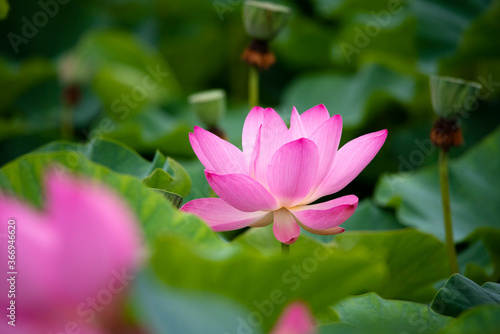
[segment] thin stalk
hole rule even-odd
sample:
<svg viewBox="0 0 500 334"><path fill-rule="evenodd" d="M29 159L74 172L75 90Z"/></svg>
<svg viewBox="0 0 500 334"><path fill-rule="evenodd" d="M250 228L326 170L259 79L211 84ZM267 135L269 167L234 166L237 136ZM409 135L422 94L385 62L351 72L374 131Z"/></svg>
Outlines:
<svg viewBox="0 0 500 334"><path fill-rule="evenodd" d="M249 69L249 80L248 85L249 101L249 105L250 109L254 107L259 105L259 70L254 66L250 66Z"/></svg>
<svg viewBox="0 0 500 334"><path fill-rule="evenodd" d="M441 149L439 159L439 174L442 198L443 210L445 232L446 234L446 243L449 261L452 274L459 272L457 258L453 236L453 232L451 212L449 187L448 166L447 152Z"/></svg>
<svg viewBox="0 0 500 334"><path fill-rule="evenodd" d="M70 138L72 137L74 133L73 122L73 106L65 105L62 106L61 121L61 129L60 127L62 137L65 138Z"/></svg>
<svg viewBox="0 0 500 334"><path fill-rule="evenodd" d="M290 245L282 243L281 244L282 255L286 256L290 254Z"/></svg>

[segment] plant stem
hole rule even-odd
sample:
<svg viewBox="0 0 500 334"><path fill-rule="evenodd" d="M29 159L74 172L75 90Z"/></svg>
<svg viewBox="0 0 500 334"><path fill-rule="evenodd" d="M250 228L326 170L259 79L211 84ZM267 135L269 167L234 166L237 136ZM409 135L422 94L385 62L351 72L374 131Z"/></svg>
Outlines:
<svg viewBox="0 0 500 334"><path fill-rule="evenodd" d="M254 107L259 105L259 70L254 66L250 66L249 71L249 80L248 84L249 100L249 105L250 109Z"/></svg>
<svg viewBox="0 0 500 334"><path fill-rule="evenodd" d="M446 242L450 266L452 274L459 272L457 258L453 236L453 232L451 212L450 199L449 184L448 169L447 152L441 149L439 159L439 173L443 208L444 224L446 236Z"/></svg>
<svg viewBox="0 0 500 334"><path fill-rule="evenodd" d="M282 243L281 244L282 255L286 256L290 254L290 245Z"/></svg>
<svg viewBox="0 0 500 334"><path fill-rule="evenodd" d="M73 122L73 106L65 105L62 106L61 121L61 129L60 127L62 137L65 138L70 138L72 137L74 133Z"/></svg>

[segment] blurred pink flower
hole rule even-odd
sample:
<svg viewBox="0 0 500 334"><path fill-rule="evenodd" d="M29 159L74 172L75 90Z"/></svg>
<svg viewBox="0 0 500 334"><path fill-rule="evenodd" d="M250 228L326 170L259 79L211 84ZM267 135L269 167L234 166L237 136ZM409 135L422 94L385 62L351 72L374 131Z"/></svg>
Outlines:
<svg viewBox="0 0 500 334"><path fill-rule="evenodd" d="M271 333L269 334L312 334L316 333L316 329L313 318L307 306L300 302L294 302L287 307L283 312Z"/></svg>
<svg viewBox="0 0 500 334"><path fill-rule="evenodd" d="M123 200L109 190L88 181L50 173L46 180L46 192L44 209L39 211L16 199L0 194L0 202L1 234L8 236L9 219L15 221L15 268L8 267L7 248L9 238L5 237L1 240L2 277L7 272L17 272L15 282L15 298L7 298L10 285L3 277L0 285L3 292L0 298L3 313L10 305L10 300L15 300L16 327L9 326L4 313L0 328L1 333L57 333L70 331L76 333L96 334L100 332L90 324L97 312L90 303L92 299L101 309L127 285L127 281L137 268L140 262L141 236L135 218Z"/></svg>
<svg viewBox="0 0 500 334"><path fill-rule="evenodd" d="M339 191L352 181L368 164L380 150L387 136L387 129L357 137L338 150L342 128L342 119L340 115L330 116L324 105L319 105L300 114L293 108L289 129L277 113L271 108L254 107L245 120L242 136L243 151L202 128L196 127L189 137L194 151L205 168L205 175L211 187L220 198L206 198L193 200L185 204L181 210L197 215L207 222L215 232L239 229L247 226L260 227L273 223L274 236L283 243L292 245L300 235L300 227L313 233L327 235L342 233L344 229L338 226L352 215L358 205L358 198L352 194L318 204L307 205L319 198Z"/></svg>

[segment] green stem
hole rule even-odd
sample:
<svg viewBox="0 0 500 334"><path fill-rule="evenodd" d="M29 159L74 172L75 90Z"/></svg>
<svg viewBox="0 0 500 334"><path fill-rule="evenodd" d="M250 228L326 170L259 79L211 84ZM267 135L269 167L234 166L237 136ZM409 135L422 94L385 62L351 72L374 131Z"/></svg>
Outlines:
<svg viewBox="0 0 500 334"><path fill-rule="evenodd" d="M447 152L441 149L439 159L439 172L443 209L444 223L445 227L446 239L446 243L450 265L451 270L453 274L459 272L457 258L453 236L452 219L451 214L450 199L449 184L448 169Z"/></svg>
<svg viewBox="0 0 500 334"><path fill-rule="evenodd" d="M248 84L249 100L249 105L250 109L254 107L259 105L259 70L254 66L250 66L249 71L249 80Z"/></svg>
<svg viewBox="0 0 500 334"><path fill-rule="evenodd" d="M73 122L73 107L68 105L63 105L62 107L61 120L61 134L63 138L70 138L72 137L74 133Z"/></svg>
<svg viewBox="0 0 500 334"><path fill-rule="evenodd" d="M281 242L281 247L282 253L285 257L286 256L290 254L290 245L282 243Z"/></svg>

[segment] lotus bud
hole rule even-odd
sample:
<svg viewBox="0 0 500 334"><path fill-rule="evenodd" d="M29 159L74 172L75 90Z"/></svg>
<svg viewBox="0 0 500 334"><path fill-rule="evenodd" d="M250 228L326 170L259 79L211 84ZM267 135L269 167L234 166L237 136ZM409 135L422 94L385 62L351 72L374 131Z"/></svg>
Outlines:
<svg viewBox="0 0 500 334"><path fill-rule="evenodd" d="M220 89L214 89L200 92L190 95L188 99L191 105L200 119L211 128L215 128L224 115L226 110L226 94L224 90Z"/></svg>

